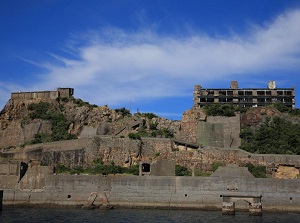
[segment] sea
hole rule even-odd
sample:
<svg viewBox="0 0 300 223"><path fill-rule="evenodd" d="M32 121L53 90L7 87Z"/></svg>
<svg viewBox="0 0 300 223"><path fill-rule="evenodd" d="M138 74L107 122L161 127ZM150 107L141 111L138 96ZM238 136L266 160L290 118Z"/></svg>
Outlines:
<svg viewBox="0 0 300 223"><path fill-rule="evenodd" d="M154 223L158 222L167 223L197 223L222 223L226 222L251 223L259 223L263 222L278 223L300 223L300 214L294 213L265 213L261 216L249 216L248 212L238 212L233 216L222 215L221 211L208 211L186 210L168 210L146 209L116 209L104 210L100 209L92 210L56 208L46 209L48 208L7 208L3 207L3 209L0 213L0 222L9 223L40 223L44 222L71 223L90 223L94 222L107 223Z"/></svg>

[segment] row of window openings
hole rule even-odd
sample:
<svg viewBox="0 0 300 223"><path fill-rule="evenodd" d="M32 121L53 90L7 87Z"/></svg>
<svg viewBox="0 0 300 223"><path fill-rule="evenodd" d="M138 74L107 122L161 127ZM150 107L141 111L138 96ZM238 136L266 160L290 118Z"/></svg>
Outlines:
<svg viewBox="0 0 300 223"><path fill-rule="evenodd" d="M257 98L257 102L273 102L292 103L293 101L293 99L289 98L280 98L282 99L274 98ZM214 98L199 98L199 102L211 102L211 103L215 102ZM239 97L238 102L249 102L251 103L255 101L251 98L240 98ZM233 99L231 98L219 98L218 102L233 102Z"/></svg>
<svg viewBox="0 0 300 223"><path fill-rule="evenodd" d="M256 104L238 104L239 107L254 107L261 106L265 106L265 103L258 103ZM293 108L293 105L289 104L284 105L287 107ZM200 108L205 106L203 103L202 105L200 104L197 106L200 107Z"/></svg>
<svg viewBox="0 0 300 223"><path fill-rule="evenodd" d="M292 95L292 91L277 91L277 96L290 96ZM238 91L238 95L241 96L251 96L253 95L253 91ZM220 91L218 92L219 96L233 96L233 91ZM270 96L272 95L271 91L257 91L257 95L260 96ZM207 91L207 96L213 96L215 95L215 91Z"/></svg>

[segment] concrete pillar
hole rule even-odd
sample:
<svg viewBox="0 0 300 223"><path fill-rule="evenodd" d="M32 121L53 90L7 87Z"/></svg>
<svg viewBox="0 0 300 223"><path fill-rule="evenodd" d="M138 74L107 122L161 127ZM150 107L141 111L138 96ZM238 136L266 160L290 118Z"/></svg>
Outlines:
<svg viewBox="0 0 300 223"><path fill-rule="evenodd" d="M235 203L233 202L223 202L222 207L222 214L225 215L235 215Z"/></svg>
<svg viewBox="0 0 300 223"><path fill-rule="evenodd" d="M0 211L2 211L2 207L3 195L3 191L0 191Z"/></svg>
<svg viewBox="0 0 300 223"><path fill-rule="evenodd" d="M262 214L262 206L260 202L258 203L249 203L249 215L254 216L261 216Z"/></svg>

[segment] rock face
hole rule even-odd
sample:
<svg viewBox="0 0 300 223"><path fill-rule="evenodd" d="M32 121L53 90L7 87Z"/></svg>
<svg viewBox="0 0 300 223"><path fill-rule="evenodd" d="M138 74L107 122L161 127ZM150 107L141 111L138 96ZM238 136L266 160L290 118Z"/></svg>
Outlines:
<svg viewBox="0 0 300 223"><path fill-rule="evenodd" d="M0 148L5 148L12 147L23 144L33 139L34 135L38 133L51 133L51 124L47 121L38 119L30 120L27 118L29 113L28 108L28 104L31 102L25 101L21 101L17 102L10 100L9 102L1 112L0 117Z"/></svg>
<svg viewBox="0 0 300 223"><path fill-rule="evenodd" d="M25 144L31 141L36 134L52 134L52 125L50 120L34 119L30 118L31 111L28 109L29 105L33 103L46 102L50 104L51 109L63 114L70 124L69 125L68 133L76 136L79 138L92 138L101 135L108 135L122 137L127 137L128 133L147 128L149 129L151 124L156 124L157 129L166 129L175 135L178 134L181 122L168 120L164 118L153 118L150 120L145 117L135 116L127 116L117 112L106 106L93 106L78 99L59 100L49 99L17 100L11 100L9 101L1 112L0 117L0 149L11 148Z"/></svg>
<svg viewBox="0 0 300 223"><path fill-rule="evenodd" d="M280 116L281 114L277 109L270 107L259 107L255 108L251 108L245 113L241 115L241 128L249 126L253 127L257 127L262 123L265 121L266 117L271 117Z"/></svg>

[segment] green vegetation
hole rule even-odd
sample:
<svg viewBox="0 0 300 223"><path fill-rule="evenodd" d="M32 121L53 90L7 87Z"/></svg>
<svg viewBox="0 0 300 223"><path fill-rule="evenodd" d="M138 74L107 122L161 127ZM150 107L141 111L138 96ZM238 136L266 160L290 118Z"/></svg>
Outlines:
<svg viewBox="0 0 300 223"><path fill-rule="evenodd" d="M235 112L245 113L248 109L249 108L246 108L235 106L228 104L223 104L225 105L219 104L211 104L213 105L206 106L205 105L204 110L206 114L206 115L211 116L221 116L230 117L235 116Z"/></svg>
<svg viewBox="0 0 300 223"><path fill-rule="evenodd" d="M94 161L95 165L87 167L88 168L83 169L82 167L78 167L72 168L61 165L56 166L55 170L58 174L62 173L77 174L94 174L92 175L101 174L106 174L104 175L111 174L126 174L139 175L139 166L137 165L133 165L129 167L123 167L115 165L112 162L110 165L104 164L101 162Z"/></svg>
<svg viewBox="0 0 300 223"><path fill-rule="evenodd" d="M32 119L38 119L47 120L51 122L52 128L52 133L50 134L39 133L34 136L34 139L29 143L32 144L47 142L63 140L74 139L76 138L76 136L68 133L69 123L67 119L65 118L63 114L58 111L51 108L51 104L47 102L40 102L38 103L33 103L28 106L28 109L32 112L28 115Z"/></svg>
<svg viewBox="0 0 300 223"><path fill-rule="evenodd" d="M115 109L115 112L122 115L122 117L131 116L131 114L129 110L127 110L124 106L123 108L117 109Z"/></svg>
<svg viewBox="0 0 300 223"><path fill-rule="evenodd" d="M79 107L85 106L89 106L91 105L87 102L84 102L84 101L80 99L74 99L76 98L72 99L73 103L75 104Z"/></svg>
<svg viewBox="0 0 300 223"><path fill-rule="evenodd" d="M224 116L228 117L235 116L235 110L233 106L226 104L223 105L219 104L212 104L214 105L205 106L204 108L206 115L211 116Z"/></svg>
<svg viewBox="0 0 300 223"><path fill-rule="evenodd" d="M139 114L143 117L145 117L150 120L153 118L159 118L156 114L152 113L141 113Z"/></svg>
<svg viewBox="0 0 300 223"><path fill-rule="evenodd" d="M259 178L266 178L266 166L254 166L253 164L249 163L248 162L245 166L246 168L247 166L249 171L254 177Z"/></svg>
<svg viewBox="0 0 300 223"><path fill-rule="evenodd" d="M90 108L97 107L98 107L98 106L94 104L92 105L88 103L90 102L86 102L81 99L74 98L64 97L58 97L55 99L59 102L63 102L66 103L70 101L74 103L75 105L79 107L86 106Z"/></svg>
<svg viewBox="0 0 300 223"><path fill-rule="evenodd" d="M145 126L141 129L138 130L138 133L132 134L129 135L129 138L134 139L138 139L141 137L153 137L168 138L172 138L174 137L174 133L170 130L166 128L158 128L159 123L152 120L154 118L159 118L156 114L152 113L137 113L134 115L140 117L144 117L146 118L146 122L149 123L149 127Z"/></svg>
<svg viewBox="0 0 300 223"><path fill-rule="evenodd" d="M156 137L159 136L163 138L173 138L174 136L174 135L169 129L163 128L164 129L160 129L152 130L150 134L151 134L152 137Z"/></svg>
<svg viewBox="0 0 300 223"><path fill-rule="evenodd" d="M141 140L141 135L138 133L129 133L128 136L130 139L137 140Z"/></svg>
<svg viewBox="0 0 300 223"><path fill-rule="evenodd" d="M283 113L289 113L290 115L299 116L300 116L300 110L298 109L286 107L285 105L279 103L275 103L269 106L276 108L279 111Z"/></svg>
<svg viewBox="0 0 300 223"><path fill-rule="evenodd" d="M176 165L175 168L175 175L178 176L191 176L192 174L190 170L187 170L189 169L185 167L180 165Z"/></svg>
<svg viewBox="0 0 300 223"><path fill-rule="evenodd" d="M28 110L32 111L29 116L32 119L49 119L49 115L47 113L50 108L50 103L40 101L42 102L29 104L28 109Z"/></svg>
<svg viewBox="0 0 300 223"><path fill-rule="evenodd" d="M208 177L212 174L211 173L204 171L199 170L195 170L194 173L195 176Z"/></svg>
<svg viewBox="0 0 300 223"><path fill-rule="evenodd" d="M250 128L246 128L241 131L240 136L242 140L241 149L245 150L252 153L269 154L293 154L300 155L300 124L294 124L288 121L283 118L277 117L271 118L266 118L265 122L256 130Z"/></svg>
<svg viewBox="0 0 300 223"><path fill-rule="evenodd" d="M212 165L212 171L215 172L221 165L222 167L222 163L218 162L213 162Z"/></svg>

